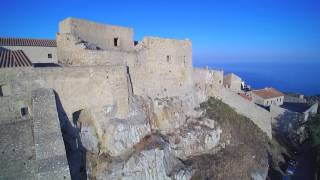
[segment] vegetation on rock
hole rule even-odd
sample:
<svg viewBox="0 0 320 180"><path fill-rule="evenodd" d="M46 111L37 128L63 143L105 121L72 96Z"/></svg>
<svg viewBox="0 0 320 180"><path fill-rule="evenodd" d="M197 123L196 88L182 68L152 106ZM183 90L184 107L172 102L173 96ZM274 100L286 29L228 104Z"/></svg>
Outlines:
<svg viewBox="0 0 320 180"><path fill-rule="evenodd" d="M311 117L311 119L307 124L311 138L310 137L312 145L316 150L317 154L317 161L316 159L317 166L317 170L316 168L317 173L317 177L319 180L320 176L320 114L318 109L318 114L317 114L313 117Z"/></svg>
<svg viewBox="0 0 320 180"><path fill-rule="evenodd" d="M222 135L221 139L222 143L225 142L225 148L224 148L216 154L199 155L190 159L187 163L190 163L195 172L192 178L195 179L250 179L257 174L260 178L265 178L268 167L268 157L267 152L268 140L267 135L260 130L251 120L235 112L236 111L220 100L214 98L210 98L209 100L201 104L201 108L205 111L204 118L209 118L215 120L222 130Z"/></svg>

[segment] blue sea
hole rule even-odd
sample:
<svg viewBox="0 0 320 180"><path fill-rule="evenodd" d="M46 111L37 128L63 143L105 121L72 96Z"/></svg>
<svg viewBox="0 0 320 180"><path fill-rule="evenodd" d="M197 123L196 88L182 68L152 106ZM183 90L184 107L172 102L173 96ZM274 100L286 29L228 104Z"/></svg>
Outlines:
<svg viewBox="0 0 320 180"><path fill-rule="evenodd" d="M283 92L294 92L301 93L307 95L313 95L320 94L320 62L308 62L304 63L300 62L292 62L288 63L280 62L261 62L257 63L216 63L208 64L209 67L213 69L223 69L227 73L233 72L238 75L248 84L253 88L275 87L276 88Z"/></svg>

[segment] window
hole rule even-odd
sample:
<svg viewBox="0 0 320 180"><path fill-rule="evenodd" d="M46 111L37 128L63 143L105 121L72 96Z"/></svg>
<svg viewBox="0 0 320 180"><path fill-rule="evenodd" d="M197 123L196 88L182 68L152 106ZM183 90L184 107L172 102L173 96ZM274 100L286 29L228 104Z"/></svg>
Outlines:
<svg viewBox="0 0 320 180"><path fill-rule="evenodd" d="M2 86L0 84L0 96L3 96Z"/></svg>
<svg viewBox="0 0 320 180"><path fill-rule="evenodd" d="M115 47L119 46L119 38L114 38L114 45Z"/></svg>
<svg viewBox="0 0 320 180"><path fill-rule="evenodd" d="M10 96L11 94L11 87L9 85L3 84L1 85L0 86L0 97L3 96Z"/></svg>
<svg viewBox="0 0 320 180"><path fill-rule="evenodd" d="M48 58L52 58L52 54L50 52L48 55Z"/></svg>
<svg viewBox="0 0 320 180"><path fill-rule="evenodd" d="M21 116L25 116L28 115L28 107L25 107L21 108Z"/></svg>
<svg viewBox="0 0 320 180"><path fill-rule="evenodd" d="M170 62L171 58L171 56L169 55L166 56L167 62Z"/></svg>

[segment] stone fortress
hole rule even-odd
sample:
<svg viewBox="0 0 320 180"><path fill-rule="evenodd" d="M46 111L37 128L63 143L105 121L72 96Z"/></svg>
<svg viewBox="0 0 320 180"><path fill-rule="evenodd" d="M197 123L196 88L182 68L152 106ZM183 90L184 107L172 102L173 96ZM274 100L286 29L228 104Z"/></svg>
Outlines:
<svg viewBox="0 0 320 180"><path fill-rule="evenodd" d="M137 160L142 161L140 156L133 156L133 152L145 136L154 132L176 134L173 138L168 140L171 144L170 150L164 150L143 151L147 162L155 156L165 159L152 168L159 173L160 179L169 179L169 175L175 179L188 179L191 172L184 170L174 171L166 164L172 156L185 159L192 154L203 153L218 147L221 131L214 123L208 120L203 122L210 130L201 130L195 128L191 133L183 134L181 127L201 114L194 109L210 97L216 97L233 107L238 112L248 117L271 138L271 124L272 116L268 111L241 97L237 94L223 86L223 71L192 67L192 44L190 40L165 39L156 37L145 37L139 42L133 41L133 30L129 28L102 24L74 18L67 18L60 23L57 35L56 44L41 44L42 48L29 45L9 45L4 42L0 43L2 49L13 52L22 49L33 64L44 63L45 67L30 66L24 67L18 67L19 58L12 57L9 64L5 57L0 58L0 125L2 129L0 138L1 162L0 179L7 179L16 178L16 170L27 179L78 179L81 167L73 166L81 159L80 155L75 157L81 145L88 151L101 155L106 154L111 157L127 160L122 170L109 170L108 179L133 177L137 179L152 176L154 172L148 171L143 164L134 164ZM36 52L42 53L41 58L37 58ZM174 137L180 137L179 143L175 141ZM97 172L91 169L87 172L93 174ZM76 135L80 128L80 140ZM199 139L205 139L200 146Z"/></svg>

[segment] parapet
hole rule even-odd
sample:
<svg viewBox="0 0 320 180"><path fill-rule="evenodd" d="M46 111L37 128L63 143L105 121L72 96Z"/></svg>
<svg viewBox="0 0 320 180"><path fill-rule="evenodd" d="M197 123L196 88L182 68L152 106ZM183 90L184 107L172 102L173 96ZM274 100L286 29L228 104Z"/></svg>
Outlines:
<svg viewBox="0 0 320 180"><path fill-rule="evenodd" d="M85 20L73 18L67 18L59 23L59 35L70 34L75 36L86 42L89 42L93 44L104 50L115 50L119 49L124 50L132 50L134 46L133 35L133 29L131 28L111 25L103 24Z"/></svg>
<svg viewBox="0 0 320 180"><path fill-rule="evenodd" d="M38 166L38 170L37 175L38 179L50 179L54 177L58 179L71 179L70 174L69 166L67 160L64 142L61 131L60 126L55 97L53 90L51 89L40 88L33 91L32 94L33 118L33 131L35 147L35 158L37 162Z"/></svg>

